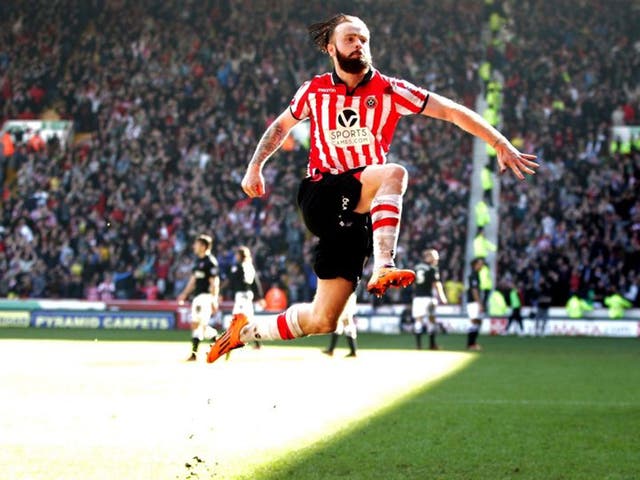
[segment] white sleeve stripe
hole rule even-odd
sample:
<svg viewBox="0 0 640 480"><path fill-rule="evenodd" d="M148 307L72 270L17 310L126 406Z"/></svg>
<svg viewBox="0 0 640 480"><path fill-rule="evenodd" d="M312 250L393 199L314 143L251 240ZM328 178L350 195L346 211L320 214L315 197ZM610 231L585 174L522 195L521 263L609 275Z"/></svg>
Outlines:
<svg viewBox="0 0 640 480"><path fill-rule="evenodd" d="M290 105L290 110L292 114L297 120L301 120L308 117L309 113L308 108L308 104L300 104L301 100L305 97L309 89L311 82L307 81L299 88L294 97Z"/></svg>
<svg viewBox="0 0 640 480"><path fill-rule="evenodd" d="M414 92L414 89L408 87L405 83L401 81L395 85L399 88L393 89L398 95L412 104L417 108L423 109L426 104L425 102L428 98L428 92L418 89L417 92L424 92L424 97L427 98L422 98Z"/></svg>

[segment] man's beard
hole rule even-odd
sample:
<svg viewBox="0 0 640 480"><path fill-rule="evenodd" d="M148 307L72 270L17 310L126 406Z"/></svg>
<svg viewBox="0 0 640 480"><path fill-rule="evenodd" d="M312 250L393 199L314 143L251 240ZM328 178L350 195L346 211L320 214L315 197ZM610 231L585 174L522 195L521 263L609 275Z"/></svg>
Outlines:
<svg viewBox="0 0 640 480"><path fill-rule="evenodd" d="M370 57L365 54L360 56L354 57L350 57L343 55L336 47L336 58L341 69L348 73L353 74L357 74L362 73L366 71L372 66L372 62Z"/></svg>

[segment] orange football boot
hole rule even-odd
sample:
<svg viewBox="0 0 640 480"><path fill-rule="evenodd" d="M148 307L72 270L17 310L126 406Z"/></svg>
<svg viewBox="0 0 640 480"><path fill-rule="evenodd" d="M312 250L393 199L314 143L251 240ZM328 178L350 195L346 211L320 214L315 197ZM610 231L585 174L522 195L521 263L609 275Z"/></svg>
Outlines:
<svg viewBox="0 0 640 480"><path fill-rule="evenodd" d="M240 341L240 334L242 330L248 323L247 317L243 314L235 314L229 327L222 336L217 339L211 346L207 356L207 362L212 363L222 356L228 353L232 350L244 346L244 343Z"/></svg>
<svg viewBox="0 0 640 480"><path fill-rule="evenodd" d="M414 271L405 269L399 269L393 266L389 266L385 267L381 267L373 273L367 285L367 291L379 297L381 297L389 287L406 287L410 285L414 282L416 276Z"/></svg>

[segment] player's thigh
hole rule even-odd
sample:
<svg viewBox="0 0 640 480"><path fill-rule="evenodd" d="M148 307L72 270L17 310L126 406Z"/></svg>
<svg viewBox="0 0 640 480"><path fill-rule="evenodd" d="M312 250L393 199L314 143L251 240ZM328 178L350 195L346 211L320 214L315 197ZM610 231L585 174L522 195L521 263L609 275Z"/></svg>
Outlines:
<svg viewBox="0 0 640 480"><path fill-rule="evenodd" d="M367 166L362 172L360 176L360 181L362 184L361 196L355 211L359 213L369 212L370 208L371 202L384 182L388 183L393 182L397 184L400 193L403 194L406 190L408 178L408 174L405 168L397 164L390 163L383 165L375 165Z"/></svg>
<svg viewBox="0 0 640 480"><path fill-rule="evenodd" d="M476 319L480 318L480 306L479 302L469 302L467 305L467 312L469 320L472 321Z"/></svg>
<svg viewBox="0 0 640 480"><path fill-rule="evenodd" d="M428 297L415 297L412 301L411 311L412 313L412 318L416 319L419 318L425 317L427 312L427 305Z"/></svg>
<svg viewBox="0 0 640 480"><path fill-rule="evenodd" d="M192 303L191 310L192 321L197 321L197 322L206 324L211 316L212 314L212 304L214 300L213 295L207 293L203 293L198 295L194 298Z"/></svg>

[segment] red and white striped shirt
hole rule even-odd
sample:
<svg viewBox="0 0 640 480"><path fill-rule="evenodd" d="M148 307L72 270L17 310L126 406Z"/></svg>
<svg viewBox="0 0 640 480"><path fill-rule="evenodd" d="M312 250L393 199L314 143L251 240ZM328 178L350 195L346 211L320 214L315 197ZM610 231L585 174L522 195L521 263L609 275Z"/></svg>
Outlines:
<svg viewBox="0 0 640 480"><path fill-rule="evenodd" d="M428 102L429 92L406 81L386 76L372 68L353 92L348 92L347 86L335 73L327 73L317 76L301 85L290 104L291 113L297 120L310 119L310 149L308 169L309 174L317 171L337 174L352 169L369 165L384 164L398 120L401 116L421 113Z"/></svg>

